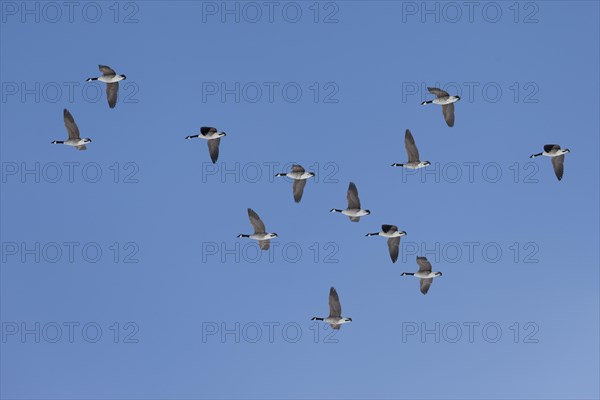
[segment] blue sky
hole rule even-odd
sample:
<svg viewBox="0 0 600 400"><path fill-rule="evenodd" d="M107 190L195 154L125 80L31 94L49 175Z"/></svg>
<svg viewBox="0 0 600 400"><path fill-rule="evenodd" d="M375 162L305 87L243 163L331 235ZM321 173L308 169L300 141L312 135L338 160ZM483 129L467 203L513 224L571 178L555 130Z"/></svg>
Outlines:
<svg viewBox="0 0 600 400"><path fill-rule="evenodd" d="M598 398L599 352L599 164L599 7L597 2L480 2L470 11L462 3L345 1L274 3L272 17L263 3L141 1L125 3L77 3L71 16L63 3L27 3L29 15L21 2L2 2L1 53L2 267L0 271L2 336L0 395L4 398L107 398ZM446 127L438 106L420 107L427 86L438 84L460 95L454 128ZM235 236L250 231L246 208L256 209L269 230L279 233L271 252L257 256L256 245ZM98 75L97 64L105 64L126 75L116 109L108 109L102 83L85 83L86 78ZM326 315L329 286L337 287L344 313L354 320L336 334L309 319ZM318 173L307 185L301 204L293 203L291 182L271 176L295 161ZM423 159L432 162L427 174L409 174L389 164L406 161L403 141L405 128L411 129ZM49 143L65 137L62 108L70 109L84 137L93 138L85 153ZM205 142L182 140L204 125L226 131L218 164L211 165ZM416 270L415 255L426 255L442 274L423 297L416 280L399 274ZM373 212L356 224L328 209L344 208L348 181L357 185L363 206ZM391 223L406 231L398 263L391 264L384 239L363 236ZM548 158L528 159L548 142L569 148L563 181L557 182ZM238 327L239 340L220 331ZM423 328L439 332L434 334L421 335Z"/></svg>

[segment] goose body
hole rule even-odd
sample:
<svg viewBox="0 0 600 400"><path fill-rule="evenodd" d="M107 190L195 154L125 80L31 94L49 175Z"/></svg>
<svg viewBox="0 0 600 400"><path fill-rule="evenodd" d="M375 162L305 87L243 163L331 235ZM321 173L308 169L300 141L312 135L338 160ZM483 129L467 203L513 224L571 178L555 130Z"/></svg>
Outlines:
<svg viewBox="0 0 600 400"><path fill-rule="evenodd" d="M300 165L294 164L290 172L284 173L280 173L276 174L276 177L286 177L290 178L294 180L293 187L293 194L295 202L298 203L301 201L306 183L306 180L310 178L315 176L315 174L311 172L306 172L304 168Z"/></svg>
<svg viewBox="0 0 600 400"><path fill-rule="evenodd" d="M264 224L256 212L248 207L248 214L252 227L253 225L254 233L252 234L242 234L238 235L238 239L243 237L253 239L259 241L259 246L261 250L268 250L270 246L270 239L277 237L279 236L275 233L270 233L266 232L266 229Z"/></svg>
<svg viewBox="0 0 600 400"><path fill-rule="evenodd" d="M437 277L442 276L442 272L432 272L432 267L430 263L426 257L421 257L417 256L416 261L419 266L419 270L415 273L403 272L400 276L412 276L420 278L420 289L421 293L425 295L428 291L433 281L433 278Z"/></svg>
<svg viewBox="0 0 600 400"><path fill-rule="evenodd" d="M114 108L117 102L119 85L118 82L126 79L126 76L123 74L117 74L113 69L108 66L104 65L98 65L99 69L102 75L98 77L87 78L86 82L97 81L103 82L107 84L106 90L107 98L108 103L110 108Z"/></svg>
<svg viewBox="0 0 600 400"><path fill-rule="evenodd" d="M219 132L216 128L212 127L200 127L200 134L187 136L185 139L188 140L196 138L207 140L209 153L212 162L214 163L218 160L219 152L220 138L226 136L226 132Z"/></svg>
<svg viewBox="0 0 600 400"><path fill-rule="evenodd" d="M568 149L562 149L559 145L555 144L546 144L542 153L531 154L530 158L535 158L539 156L543 156L550 157L553 167L556 176L559 181L562 179L564 172L564 155L571 151Z"/></svg>
<svg viewBox="0 0 600 400"><path fill-rule="evenodd" d="M391 166L398 167L402 167L416 170L427 166L431 164L429 161L420 161L419 152L416 145L413 137L409 129L406 129L405 136L405 146L408 159L407 163L395 163Z"/></svg>
<svg viewBox="0 0 600 400"><path fill-rule="evenodd" d="M428 101L423 101L420 105L434 104L441 105L444 118L446 122L449 127L453 127L455 119L454 112L454 103L460 100L460 96L455 96L451 95L445 91L438 88L428 87L428 91L436 96L436 98L432 100Z"/></svg>
<svg viewBox="0 0 600 400"><path fill-rule="evenodd" d="M64 141L55 140L50 143L55 144L61 144L74 147L78 150L87 150L86 144L93 142L88 138L81 138L78 126L75 122L73 117L70 112L66 109L64 109L63 114L64 123L68 133L68 139Z"/></svg>
<svg viewBox="0 0 600 400"><path fill-rule="evenodd" d="M331 329L339 330L342 324L352 322L352 318L342 317L342 313L341 304L339 300L339 297L335 288L331 286L329 296L329 310L330 308L329 316L325 318L323 317L314 317L310 320L319 320L329 324L333 328Z"/></svg>
<svg viewBox="0 0 600 400"><path fill-rule="evenodd" d="M382 225L382 229L380 232L370 233L365 234L367 237L372 236L381 236L387 238L387 242L390 256L391 260L395 263L397 260L399 253L400 238L408 234L404 231L399 231L396 225Z"/></svg>
<svg viewBox="0 0 600 400"><path fill-rule="evenodd" d="M339 209L331 209L330 212L334 212L341 213L349 217L350 221L355 222L359 222L360 217L368 215L371 213L370 210L362 209L361 206L356 185L351 181L347 193L347 199L348 205L347 209L343 210Z"/></svg>

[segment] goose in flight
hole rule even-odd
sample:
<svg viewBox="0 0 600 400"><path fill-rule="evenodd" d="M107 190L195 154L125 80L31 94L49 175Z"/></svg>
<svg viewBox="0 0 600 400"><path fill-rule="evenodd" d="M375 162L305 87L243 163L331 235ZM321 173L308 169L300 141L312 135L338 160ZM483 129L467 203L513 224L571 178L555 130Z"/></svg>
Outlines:
<svg viewBox="0 0 600 400"><path fill-rule="evenodd" d="M248 214L249 218L254 230L254 234L241 234L236 237L241 238L250 238L258 241L261 250L268 250L270 245L270 239L277 237L279 236L275 233L267 233L266 229L264 224L256 212L248 207Z"/></svg>
<svg viewBox="0 0 600 400"><path fill-rule="evenodd" d="M291 172L285 173L280 173L276 174L276 177L286 177L294 179L293 188L293 194L295 202L298 203L301 201L303 194L304 188L306 184L306 180L316 175L312 172L306 172L304 168L300 165L294 164L292 167Z"/></svg>
<svg viewBox="0 0 600 400"><path fill-rule="evenodd" d="M187 140L195 138L199 138L207 140L208 148L211 159L213 163L216 163L219 153L220 138L227 135L225 132L218 132L216 128L212 127L200 127L200 134L187 136L185 139Z"/></svg>
<svg viewBox="0 0 600 400"><path fill-rule="evenodd" d="M356 185L351 181L347 192L347 199L348 205L347 209L343 210L334 208L329 211L334 212L341 213L349 217L350 221L355 222L359 222L361 216L365 216L371 214L370 210L365 210L361 209L361 206Z"/></svg>
<svg viewBox="0 0 600 400"><path fill-rule="evenodd" d="M442 276L442 272L432 272L432 267L430 263L426 257L421 257L417 256L416 260L419 267L418 272L414 273L402 272L401 276L409 275L407 276L414 276L420 278L420 289L421 293L425 295L428 291L433 281L433 278L437 277Z"/></svg>
<svg viewBox="0 0 600 400"><path fill-rule="evenodd" d="M97 80L103 82L107 84L106 89L107 98L108 102L110 108L115 108L117 101L119 85L119 81L127 79L124 74L117 74L113 69L108 66L104 65L99 65L99 69L102 74L103 75L99 77L89 78L85 82L89 82Z"/></svg>
<svg viewBox="0 0 600 400"><path fill-rule="evenodd" d="M68 132L68 140L62 141L55 140L50 143L55 144L62 144L72 146L78 150L87 150L86 144L92 142L92 140L88 138L81 139L79 129L75 122L73 117L70 112L65 108L63 113L65 126Z"/></svg>
<svg viewBox="0 0 600 400"><path fill-rule="evenodd" d="M338 295L336 289L331 286L329 296L329 308L330 310L328 318L314 317L310 320L316 320L323 321L327 323L335 330L339 330L344 323L352 322L352 318L342 317L342 310Z"/></svg>
<svg viewBox="0 0 600 400"><path fill-rule="evenodd" d="M564 171L564 162L565 154L571 151L568 149L561 149L560 145L554 144L548 144L544 146L544 151L540 153L530 155L530 158L534 158L540 156L544 156L551 157L553 167L555 174L559 181L562 179Z"/></svg>
<svg viewBox="0 0 600 400"><path fill-rule="evenodd" d="M382 231L373 233L367 233L366 235L367 237L374 236L380 236L388 238L387 242L391 259L394 264L397 261L399 253L400 238L408 234L404 231L399 231L396 225L382 225Z"/></svg>
<svg viewBox="0 0 600 400"><path fill-rule="evenodd" d="M436 96L436 98L432 100L428 101L423 101L420 105L433 104L437 104L442 106L442 111L446 122L449 127L453 127L455 119L454 114L454 105L453 103L460 100L460 96L451 96L445 91L438 88L428 87L428 91Z"/></svg>
<svg viewBox="0 0 600 400"><path fill-rule="evenodd" d="M408 158L408 162L404 163L395 163L391 166L398 167L402 167L412 169L417 169L422 168L431 164L429 161L420 161L419 152L416 145L413 137L409 129L406 129L405 136L405 146Z"/></svg>

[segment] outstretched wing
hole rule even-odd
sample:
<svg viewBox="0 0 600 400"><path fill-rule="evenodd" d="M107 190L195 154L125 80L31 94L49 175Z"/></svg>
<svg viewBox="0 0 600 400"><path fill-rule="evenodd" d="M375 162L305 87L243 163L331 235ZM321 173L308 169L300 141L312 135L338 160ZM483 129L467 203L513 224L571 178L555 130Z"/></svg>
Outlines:
<svg viewBox="0 0 600 400"><path fill-rule="evenodd" d="M399 253L400 237L395 237L391 238L388 238L388 242L387 240L390 256L393 263L397 261Z"/></svg>
<svg viewBox="0 0 600 400"><path fill-rule="evenodd" d="M409 129L407 129L405 135L405 146L408 157L408 162L410 163L415 162L419 162L419 153L417 148L413 137Z"/></svg>
<svg viewBox="0 0 600 400"><path fill-rule="evenodd" d="M335 288L331 286L330 290L329 299L329 306L330 310L329 317L332 318L337 318L341 317L342 310L341 309L341 305L339 299L339 297Z"/></svg>
<svg viewBox="0 0 600 400"><path fill-rule="evenodd" d="M210 133L216 133L217 131L217 129L213 127L201 127L200 130L201 135L205 136Z"/></svg>
<svg viewBox="0 0 600 400"><path fill-rule="evenodd" d="M113 69L108 66L104 65L99 65L99 69L103 76L112 75L116 75L116 73Z"/></svg>
<svg viewBox="0 0 600 400"><path fill-rule="evenodd" d="M419 272L430 272L432 271L432 267L430 263L427 259L426 257L421 257L417 256L417 263L419 266Z"/></svg>
<svg viewBox="0 0 600 400"><path fill-rule="evenodd" d="M552 157L551 161L556 175L559 181L562 179L564 170L564 157L565 159L564 153L563 155Z"/></svg>
<svg viewBox="0 0 600 400"><path fill-rule="evenodd" d="M300 165L294 164L293 166L292 164L291 172L296 173L304 173L305 171L305 169Z"/></svg>
<svg viewBox="0 0 600 400"><path fill-rule="evenodd" d="M449 96L449 94L445 91L438 88L433 87L429 87L427 88L430 93L435 95L437 98Z"/></svg>
<svg viewBox="0 0 600 400"><path fill-rule="evenodd" d="M270 240L268 239L266 240L262 240L258 241L259 246L261 250L268 250L270 246Z"/></svg>
<svg viewBox="0 0 600 400"><path fill-rule="evenodd" d="M212 161L214 164L217 160L219 155L219 150L220 138L215 138L217 139L211 139L207 141L209 153Z"/></svg>
<svg viewBox="0 0 600 400"><path fill-rule="evenodd" d="M265 233L266 229L264 224L258 215L255 211L249 208L248 209L248 215L251 223L254 229L255 233Z"/></svg>
<svg viewBox="0 0 600 400"><path fill-rule="evenodd" d="M420 290L422 294L427 294L428 291L433 281L433 278L428 278L424 279L420 279Z"/></svg>
<svg viewBox="0 0 600 400"><path fill-rule="evenodd" d="M454 114L454 103L449 103L451 104L442 105L442 111L446 122L449 127L453 127L455 119Z"/></svg>
<svg viewBox="0 0 600 400"><path fill-rule="evenodd" d="M68 132L69 139L80 139L80 134L79 129L76 123L75 122L73 117L70 112L66 109L65 108L63 113L65 126Z"/></svg>
<svg viewBox="0 0 600 400"><path fill-rule="evenodd" d="M86 145L78 145L80 146L76 146L74 147L78 150L87 150L87 149Z"/></svg>
<svg viewBox="0 0 600 400"><path fill-rule="evenodd" d="M357 189L356 185L352 182L350 182L347 194L348 209L360 209L361 207Z"/></svg>
<svg viewBox="0 0 600 400"><path fill-rule="evenodd" d="M397 226L393 225L389 225L386 224L382 225L382 231L385 233L390 233L397 232L398 230Z"/></svg>
<svg viewBox="0 0 600 400"><path fill-rule="evenodd" d="M295 202L298 203L301 201L303 194L304 188L306 184L306 180L302 179L301 180L295 179L293 185L293 194Z"/></svg>
<svg viewBox="0 0 600 400"><path fill-rule="evenodd" d="M108 103L110 108L115 108L117 101L119 85L118 81L113 83L107 83L106 87L106 91Z"/></svg>

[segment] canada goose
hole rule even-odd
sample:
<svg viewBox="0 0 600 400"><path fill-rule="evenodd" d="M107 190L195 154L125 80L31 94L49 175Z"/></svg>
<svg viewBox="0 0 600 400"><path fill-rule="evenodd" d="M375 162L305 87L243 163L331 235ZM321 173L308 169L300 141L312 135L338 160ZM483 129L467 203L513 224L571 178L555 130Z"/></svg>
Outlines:
<svg viewBox="0 0 600 400"><path fill-rule="evenodd" d="M455 118L454 115L454 102L460 100L460 96L450 96L447 92L442 90L438 88L428 87L428 91L437 97L433 100L427 101L423 101L421 105L431 104L431 103L435 104L442 105L442 109L444 117L446 122L449 127L453 127Z"/></svg>
<svg viewBox="0 0 600 400"><path fill-rule="evenodd" d="M75 147L78 150L87 150L86 144L92 142L92 140L88 138L81 139L79 129L75 122L73 117L70 112L65 108L63 113L65 126L68 132L69 139L65 141L61 141L55 140L50 143L55 144L62 144Z"/></svg>
<svg viewBox="0 0 600 400"><path fill-rule="evenodd" d="M267 233L266 229L264 224L256 212L249 208L248 209L248 215L251 223L254 229L254 234L249 235L245 234L241 234L236 237L241 238L250 238L258 241L261 250L269 250L270 240L271 239L279 236L275 233Z"/></svg>
<svg viewBox="0 0 600 400"><path fill-rule="evenodd" d="M328 318L314 317L310 320L316 320L323 321L327 323L335 330L339 330L342 324L352 322L352 318L341 317L342 311L341 306L337 292L335 288L331 286L329 296L329 308L330 310Z"/></svg>
<svg viewBox="0 0 600 400"><path fill-rule="evenodd" d="M216 128L212 127L200 127L200 134L187 136L185 139L187 140L195 138L199 138L207 140L209 152L212 162L216 164L219 154L219 146L221 137L226 136L226 132L218 132Z"/></svg>
<svg viewBox="0 0 600 400"><path fill-rule="evenodd" d="M394 264L398 260L399 251L400 237L408 234L404 231L399 231L396 225L382 225L382 231L374 233L367 233L366 235L367 237L374 236L382 236L388 238L387 242L391 259Z"/></svg>
<svg viewBox="0 0 600 400"><path fill-rule="evenodd" d="M295 202L298 203L301 201L303 194L304 188L306 184L306 180L316 175L312 172L306 172L304 168L300 165L294 164L292 167L291 172L285 173L279 173L274 176L278 177L282 177L284 176L289 178L294 179L293 188L293 194Z"/></svg>
<svg viewBox="0 0 600 400"><path fill-rule="evenodd" d="M419 271L415 273L402 272L401 276L409 275L407 276L414 276L420 278L420 289L421 293L425 295L428 291L432 283L434 277L442 276L442 272L432 272L432 267L430 263L426 257L421 257L417 256L416 260L419 267Z"/></svg>
<svg viewBox="0 0 600 400"><path fill-rule="evenodd" d="M341 213L349 217L350 221L355 222L359 222L361 216L365 216L371 214L370 210L365 210L361 209L360 201L356 185L351 181L347 192L347 199L348 205L347 209L343 210L337 209L331 209L330 212L336 212Z"/></svg>
<svg viewBox="0 0 600 400"><path fill-rule="evenodd" d="M102 74L102 76L94 78L89 78L85 81L89 82L97 80L103 82L107 83L106 91L108 103L110 108L114 108L116 106L118 94L118 90L119 86L118 82L127 78L124 74L116 74L116 72L108 66L104 65L98 65L99 69Z"/></svg>
<svg viewBox="0 0 600 400"><path fill-rule="evenodd" d="M419 153L417 148L413 137L409 129L406 129L405 136L405 146L408 157L408 162L403 164L397 163L392 164L392 166L397 167L402 167L412 169L418 169L432 164L428 161L421 162L419 158Z"/></svg>
<svg viewBox="0 0 600 400"><path fill-rule="evenodd" d="M540 156L544 156L551 157L552 164L556 175L559 181L562 179L564 170L564 155L571 151L568 149L561 149L559 145L555 144L548 144L544 146L544 150L542 153L532 154L529 158L534 158Z"/></svg>

